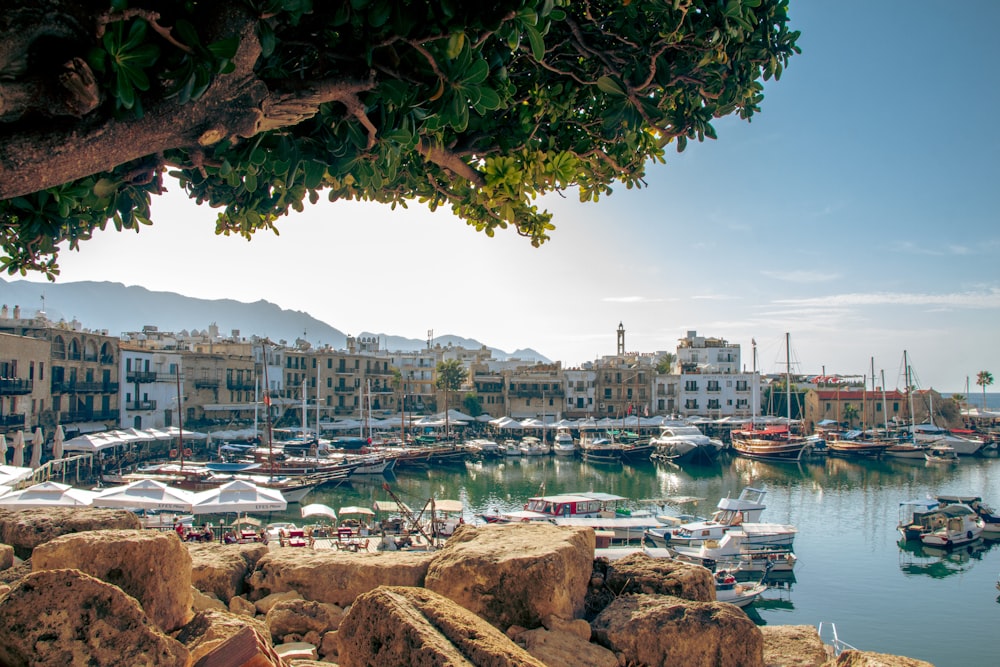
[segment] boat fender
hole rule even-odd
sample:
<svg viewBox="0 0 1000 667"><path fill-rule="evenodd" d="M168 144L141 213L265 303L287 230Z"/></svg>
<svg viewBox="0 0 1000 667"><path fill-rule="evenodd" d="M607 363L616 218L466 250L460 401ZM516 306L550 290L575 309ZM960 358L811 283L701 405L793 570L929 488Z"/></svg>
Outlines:
<svg viewBox="0 0 1000 667"><path fill-rule="evenodd" d="M189 457L193 455L193 450L190 448L186 448L182 451L184 451L184 455Z"/></svg>
<svg viewBox="0 0 1000 667"><path fill-rule="evenodd" d="M971 530L966 532L968 533L965 535L968 537L966 538L971 540L973 536L973 534Z"/></svg>
<svg viewBox="0 0 1000 667"><path fill-rule="evenodd" d="M169 453L170 458L176 458L178 454L178 450L175 449L171 449Z"/></svg>

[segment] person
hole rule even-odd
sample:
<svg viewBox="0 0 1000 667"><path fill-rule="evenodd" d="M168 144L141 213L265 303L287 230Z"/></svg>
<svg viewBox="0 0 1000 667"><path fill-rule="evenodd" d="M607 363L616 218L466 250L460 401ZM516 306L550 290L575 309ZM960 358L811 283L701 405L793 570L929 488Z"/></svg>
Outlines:
<svg viewBox="0 0 1000 667"><path fill-rule="evenodd" d="M232 530L230 530L225 533L223 540L224 544L233 544L238 541L236 536Z"/></svg>
<svg viewBox="0 0 1000 667"><path fill-rule="evenodd" d="M184 526L178 518L176 521L175 519L174 529L179 538L184 542L185 536L185 530Z"/></svg>
<svg viewBox="0 0 1000 667"><path fill-rule="evenodd" d="M201 541L210 542L214 540L214 534L211 527L208 523L204 523L202 528L201 535Z"/></svg>

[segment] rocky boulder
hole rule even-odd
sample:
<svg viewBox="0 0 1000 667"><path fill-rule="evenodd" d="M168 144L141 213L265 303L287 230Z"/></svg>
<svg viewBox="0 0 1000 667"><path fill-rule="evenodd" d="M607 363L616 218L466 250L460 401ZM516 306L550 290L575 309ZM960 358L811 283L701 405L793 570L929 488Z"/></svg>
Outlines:
<svg viewBox="0 0 1000 667"><path fill-rule="evenodd" d="M336 605L306 600L287 600L276 603L267 613L265 622L273 638L282 638L292 634L303 636L310 632L316 632L321 636L326 632L338 629L344 615L344 610Z"/></svg>
<svg viewBox="0 0 1000 667"><path fill-rule="evenodd" d="M579 667L583 665L590 667L619 667L618 659L612 651L583 639L578 633L558 630L552 631L545 628L537 628L519 633L512 639L548 667Z"/></svg>
<svg viewBox="0 0 1000 667"><path fill-rule="evenodd" d="M269 633L264 623L260 620L249 617L216 610L207 610L199 613L177 633L177 639L185 645L190 652L192 665L205 664L250 665L257 667L281 664L273 649ZM225 656L226 662L212 663L210 656Z"/></svg>
<svg viewBox="0 0 1000 667"><path fill-rule="evenodd" d="M460 526L437 554L428 569L425 584L427 588L456 602L502 630L514 625L532 628L540 626L543 618L550 615L566 618L581 616L593 566L595 542L594 531L589 528L558 527L550 524Z"/></svg>
<svg viewBox="0 0 1000 667"><path fill-rule="evenodd" d="M712 665L716 667L763 667L763 637L753 622L737 606L718 602L694 602L671 596L639 594L617 596L591 623L594 641L621 656L626 664L649 665Z"/></svg>
<svg viewBox="0 0 1000 667"><path fill-rule="evenodd" d="M0 509L0 543L10 544L19 558L26 559L31 557L32 550L37 546L65 534L110 529L138 529L142 527L139 518L128 510L105 509L84 507L46 507L15 510Z"/></svg>
<svg viewBox="0 0 1000 667"><path fill-rule="evenodd" d="M545 667L543 663L533 657L485 621L461 606L426 589L398 587L381 587L358 597L341 623L338 635L340 643L337 660L340 667L357 667L371 665L421 665L427 667L461 665L488 665L492 667Z"/></svg>
<svg viewBox="0 0 1000 667"><path fill-rule="evenodd" d="M356 553L326 550L283 549L271 552L260 560L248 581L250 587L249 596L252 601L276 592L297 591L305 599L333 604L344 607L352 603L356 597L381 585L398 586L422 586L428 566L435 553L405 552Z"/></svg>
<svg viewBox="0 0 1000 667"><path fill-rule="evenodd" d="M0 571L10 569L14 564L14 560L15 556L13 547L6 544L0 544Z"/></svg>
<svg viewBox="0 0 1000 667"><path fill-rule="evenodd" d="M138 600L152 622L166 632L173 631L188 622L192 617L191 559L187 549L174 533L145 530L102 530L63 535L35 548L32 559L32 567L35 572L66 567L78 569L121 589Z"/></svg>
<svg viewBox="0 0 1000 667"><path fill-rule="evenodd" d="M228 545L216 543L186 543L192 562L192 584L200 591L213 594L227 605L230 599L245 592L246 586L245 580L249 573L253 571L258 561L269 552L265 544L242 544Z"/></svg>
<svg viewBox="0 0 1000 667"><path fill-rule="evenodd" d="M764 645L764 661L766 666L795 667L821 667L832 657L832 648L824 644L815 626L807 625L766 625L758 627L762 634Z"/></svg>
<svg viewBox="0 0 1000 667"><path fill-rule="evenodd" d="M907 657L855 650L846 650L838 656L836 660L832 660L826 665L840 667L934 667L931 663Z"/></svg>
<svg viewBox="0 0 1000 667"><path fill-rule="evenodd" d="M77 570L59 569L34 572L17 581L8 594L0 598L0 664L15 667L23 665L87 665L91 667L135 665L174 667L188 663L189 652L181 643L161 633L150 621L136 600L118 588Z"/></svg>

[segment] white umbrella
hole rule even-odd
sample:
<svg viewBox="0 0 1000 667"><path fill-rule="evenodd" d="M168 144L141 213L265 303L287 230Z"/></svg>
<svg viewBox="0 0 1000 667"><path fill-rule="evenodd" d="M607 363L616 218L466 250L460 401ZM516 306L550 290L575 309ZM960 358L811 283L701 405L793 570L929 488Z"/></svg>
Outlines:
<svg viewBox="0 0 1000 667"><path fill-rule="evenodd" d="M7 485L13 485L32 477L34 471L26 467L18 467L0 464L0 484Z"/></svg>
<svg viewBox="0 0 1000 667"><path fill-rule="evenodd" d="M8 509L31 507L60 506L90 506L98 493L74 488L69 485L48 481L0 496L0 507Z"/></svg>
<svg viewBox="0 0 1000 667"><path fill-rule="evenodd" d="M0 466L6 463L7 442L4 434L0 433Z"/></svg>
<svg viewBox="0 0 1000 667"><path fill-rule="evenodd" d="M93 506L98 507L113 507L134 509L159 510L178 512L191 512L195 494L187 490L174 488L156 480L144 479L122 486L105 489L94 499Z"/></svg>
<svg viewBox="0 0 1000 667"><path fill-rule="evenodd" d="M287 504L280 490L259 487L249 482L237 480L225 484L217 488L195 494L192 510L193 514L215 514L249 512L263 512L282 511L287 508Z"/></svg>
<svg viewBox="0 0 1000 667"><path fill-rule="evenodd" d="M14 433L13 448L13 452L11 461L11 465L15 467L24 467L24 455L23 451L24 447L24 440L23 431L18 431Z"/></svg>
<svg viewBox="0 0 1000 667"><path fill-rule="evenodd" d="M55 460L63 457L63 447L65 439L65 433L62 425L57 425L53 440L52 455Z"/></svg>
<svg viewBox="0 0 1000 667"><path fill-rule="evenodd" d="M341 518L345 515L355 515L374 516L375 512L372 510L364 507L356 506L348 506L346 507L341 507L339 511Z"/></svg>
<svg viewBox="0 0 1000 667"><path fill-rule="evenodd" d="M326 516L334 520L338 518L333 508L323 504L307 504L301 508L301 517L318 516Z"/></svg>
<svg viewBox="0 0 1000 667"><path fill-rule="evenodd" d="M40 467L41 463L41 455L44 442L44 436L41 427L37 427L32 438L32 452L29 467L36 469Z"/></svg>

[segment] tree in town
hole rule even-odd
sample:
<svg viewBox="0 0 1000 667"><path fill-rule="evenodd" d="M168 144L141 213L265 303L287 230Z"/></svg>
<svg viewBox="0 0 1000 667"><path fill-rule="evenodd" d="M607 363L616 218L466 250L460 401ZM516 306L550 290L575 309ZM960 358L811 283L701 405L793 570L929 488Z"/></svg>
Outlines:
<svg viewBox="0 0 1000 667"><path fill-rule="evenodd" d="M658 374L671 374L673 365L676 360L676 356L674 353L664 352L658 357L655 368Z"/></svg>
<svg viewBox="0 0 1000 667"><path fill-rule="evenodd" d="M483 413L482 404L482 400L476 392L470 392L465 394L462 401L463 410L469 415L473 417L477 417Z"/></svg>
<svg viewBox="0 0 1000 667"><path fill-rule="evenodd" d="M276 220L319 200L365 200L401 207L414 200L434 210L443 205L487 236L510 227L536 247L550 238L551 214L535 205L538 196L574 188L582 201L596 201L617 185L641 187L649 161L664 162L668 146L682 152L690 141L717 137L712 120L732 114L749 121L760 109L765 81L779 78L797 48L798 32L789 28L788 0L685 0L634 2L615 0L491 0L487 2L359 0L241 0L200 3L184 0L23 0L0 14L0 266L9 273L39 271L54 279L60 248L77 249L99 229L137 230L151 223L151 199L172 184L198 203L218 209L215 233L249 238L260 229L277 233Z"/></svg>
<svg viewBox="0 0 1000 667"><path fill-rule="evenodd" d="M852 404L848 403L843 406L843 415L849 426L853 428L855 419L857 418L859 413L858 409Z"/></svg>
<svg viewBox="0 0 1000 667"><path fill-rule="evenodd" d="M450 393L459 390L468 377L468 372L459 359L448 359L438 363L436 367L436 373L435 384L436 388L445 392L445 418L446 422L445 429L446 435L450 432L448 412L450 408Z"/></svg>
<svg viewBox="0 0 1000 667"><path fill-rule="evenodd" d="M982 409L986 410L986 388L994 383L994 378L991 372L983 370L977 373L976 384L982 387L983 399Z"/></svg>

